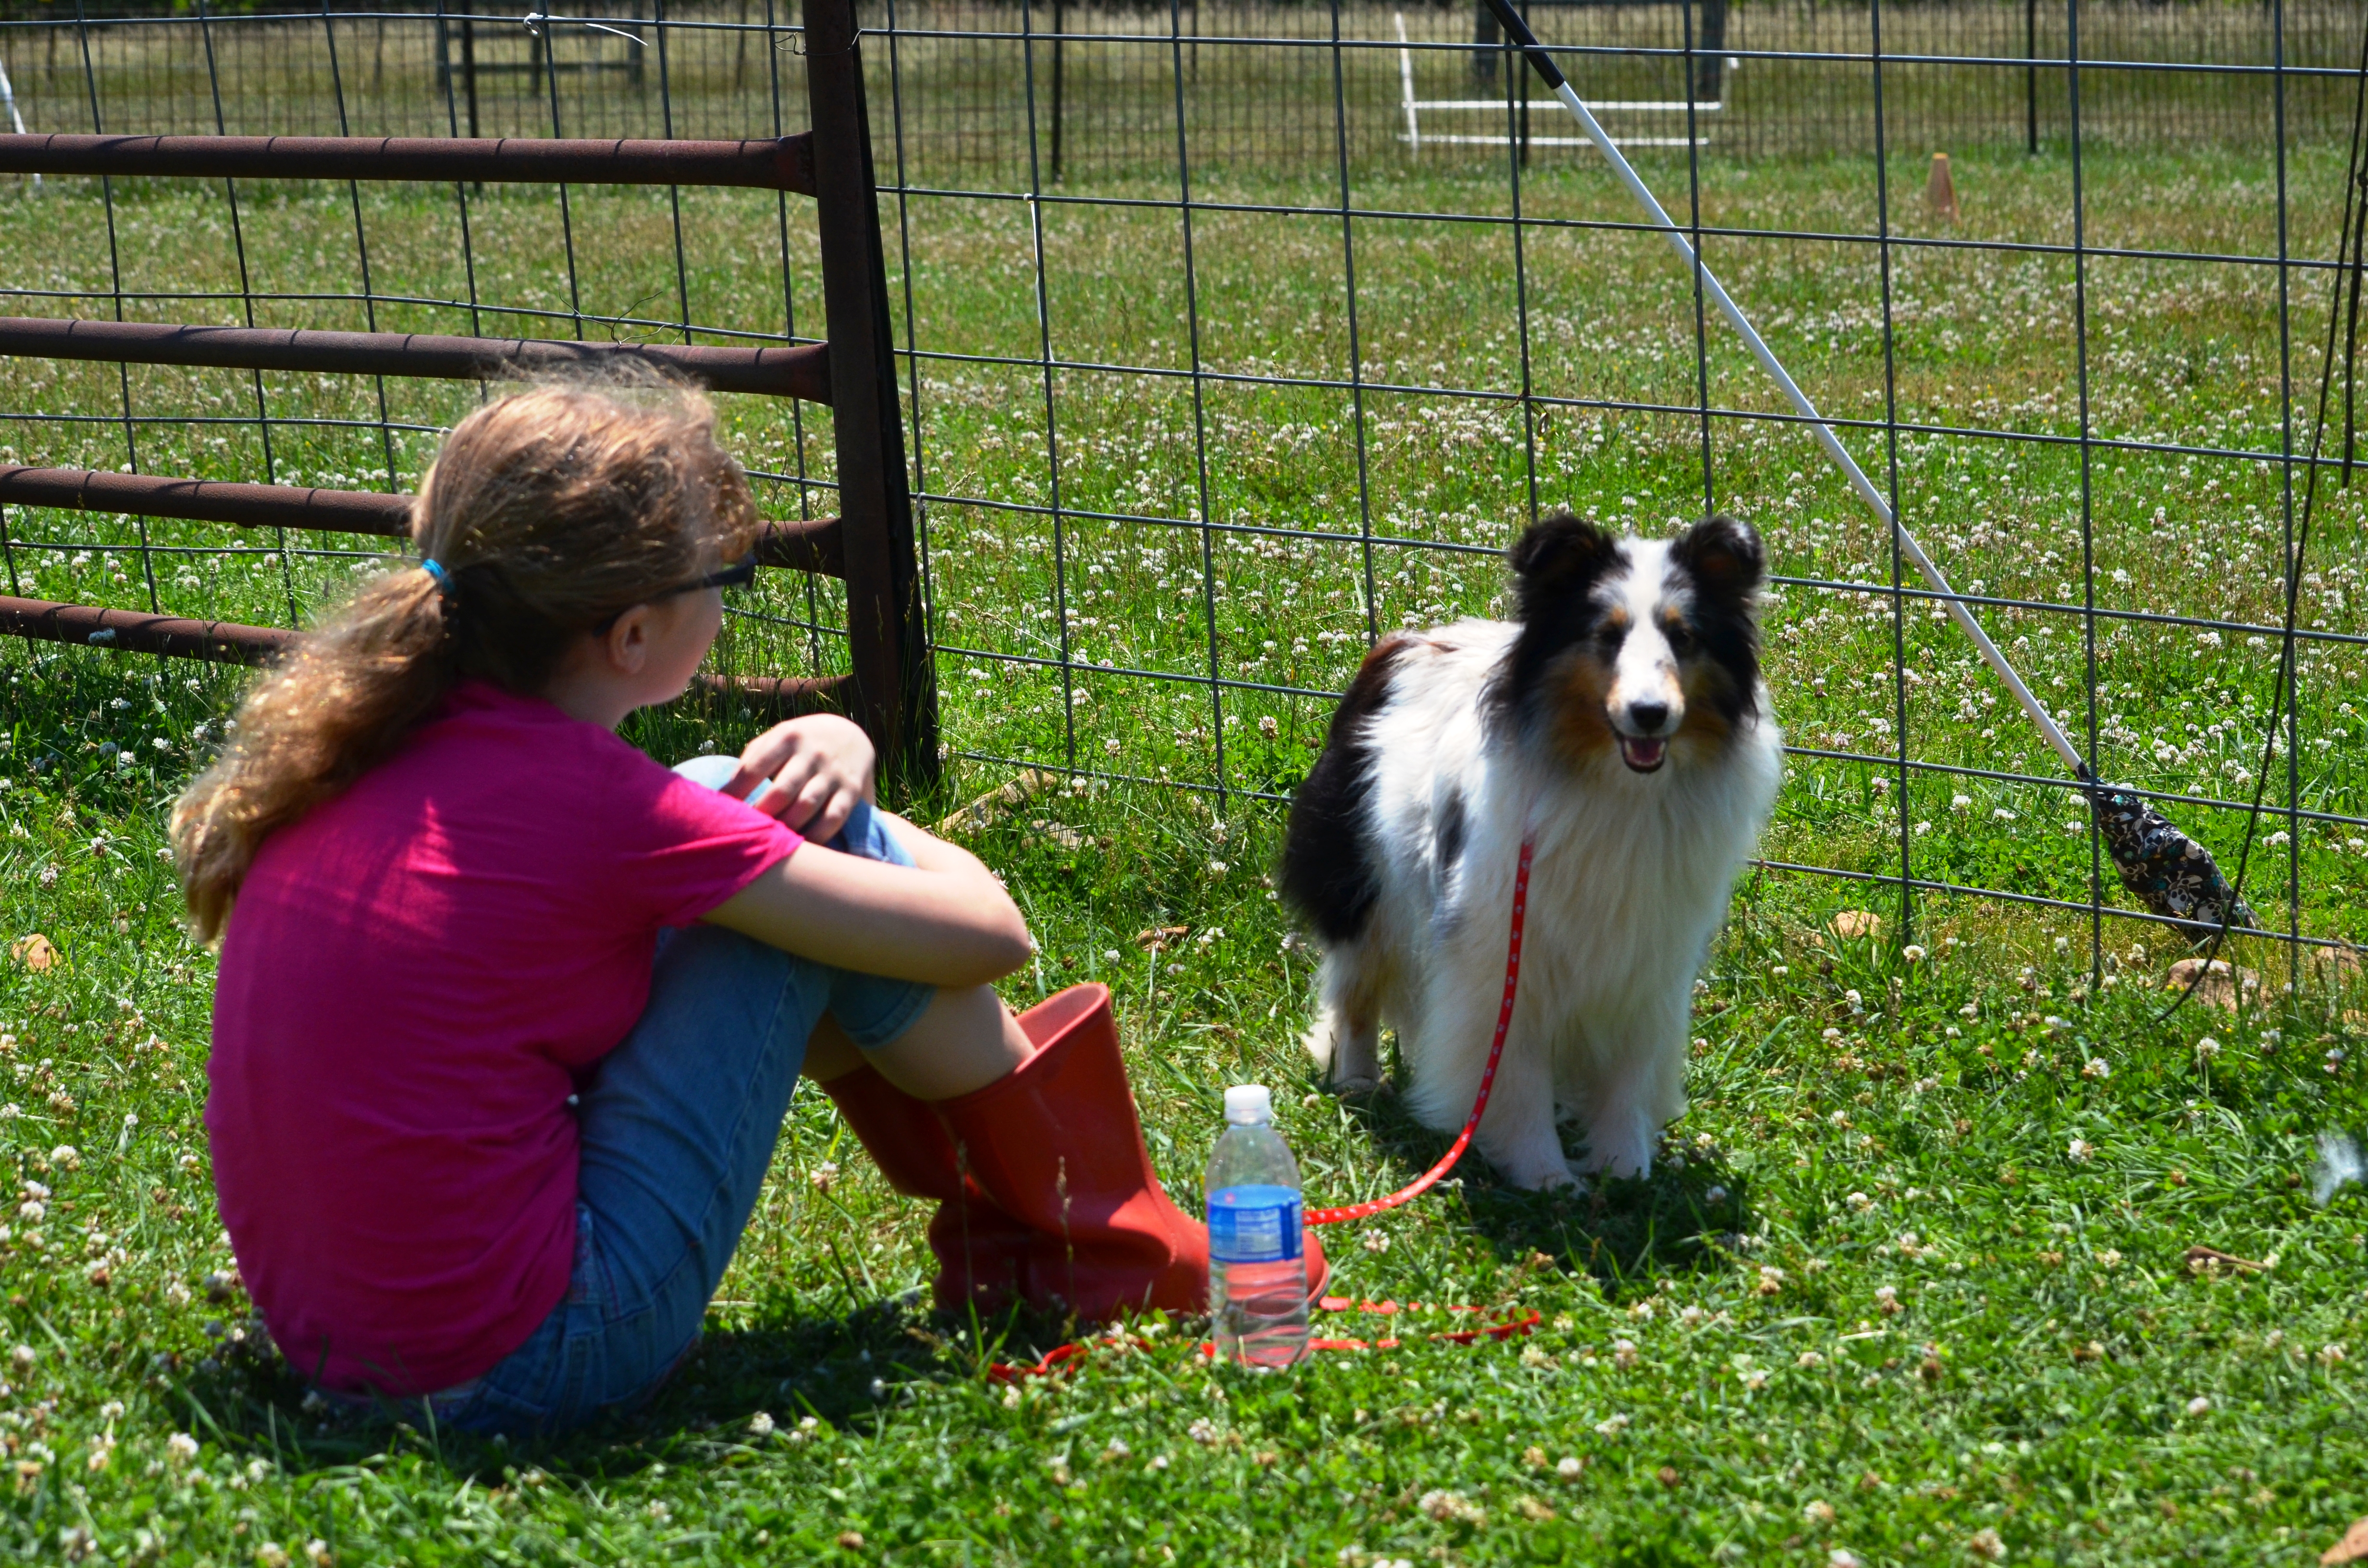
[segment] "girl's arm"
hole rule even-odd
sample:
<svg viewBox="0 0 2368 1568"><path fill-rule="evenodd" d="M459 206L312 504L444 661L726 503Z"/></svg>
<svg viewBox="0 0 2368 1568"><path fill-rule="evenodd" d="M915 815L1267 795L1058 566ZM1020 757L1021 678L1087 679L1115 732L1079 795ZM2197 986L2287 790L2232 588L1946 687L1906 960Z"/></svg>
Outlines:
<svg viewBox="0 0 2368 1568"><path fill-rule="evenodd" d="M946 987L983 985L1027 964L1034 949L1023 917L999 881L972 855L882 812L916 865L909 868L852 856L808 841L702 918L781 949L844 969Z"/></svg>

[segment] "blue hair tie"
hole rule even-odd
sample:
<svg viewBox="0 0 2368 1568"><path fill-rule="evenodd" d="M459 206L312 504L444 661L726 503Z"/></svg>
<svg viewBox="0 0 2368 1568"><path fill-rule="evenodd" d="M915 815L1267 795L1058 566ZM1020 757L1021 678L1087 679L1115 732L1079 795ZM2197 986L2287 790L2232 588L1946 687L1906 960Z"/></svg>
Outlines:
<svg viewBox="0 0 2368 1568"><path fill-rule="evenodd" d="M440 594L449 595L452 592L453 585L450 573L441 563L432 558L423 558L420 568L434 580Z"/></svg>

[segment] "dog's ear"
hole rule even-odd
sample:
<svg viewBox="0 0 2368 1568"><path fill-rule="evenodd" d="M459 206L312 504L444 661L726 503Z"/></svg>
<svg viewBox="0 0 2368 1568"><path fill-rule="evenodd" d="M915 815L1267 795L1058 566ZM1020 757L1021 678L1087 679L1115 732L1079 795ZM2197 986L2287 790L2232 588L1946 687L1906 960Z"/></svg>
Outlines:
<svg viewBox="0 0 2368 1568"><path fill-rule="evenodd" d="M1615 539L1593 522L1578 517L1564 507L1531 526L1509 549L1507 558L1514 576L1514 597L1519 618L1525 620L1586 592L1618 558Z"/></svg>
<svg viewBox="0 0 2368 1568"><path fill-rule="evenodd" d="M1764 547L1756 531L1747 524L1724 515L1713 515L1696 524L1671 545L1671 558L1692 578L1701 590L1716 598L1738 601L1759 587L1765 579L1766 562Z"/></svg>

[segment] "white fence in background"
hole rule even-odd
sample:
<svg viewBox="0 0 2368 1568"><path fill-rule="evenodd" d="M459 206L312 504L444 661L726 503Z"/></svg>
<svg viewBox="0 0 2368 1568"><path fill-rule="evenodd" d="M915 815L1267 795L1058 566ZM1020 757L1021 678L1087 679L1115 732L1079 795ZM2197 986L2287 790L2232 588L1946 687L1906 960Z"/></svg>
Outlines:
<svg viewBox="0 0 2368 1568"><path fill-rule="evenodd" d="M1400 51L1402 109L1406 125L1398 139L1415 151L1426 144L1506 146L1517 140L1510 134L1424 131L1420 117L1427 112L1506 112L1508 104L1502 98L1421 99L1416 95L1414 60L1402 11L1395 17ZM1588 107L1600 117L1635 114L1710 115L1724 111L1724 101L1645 100L1590 102ZM1613 136L1614 145L1647 147L1707 146L1712 139L1706 134L1692 136ZM1590 147L1594 144L1584 136L1529 135L1518 139L1532 147ZM1521 108L1553 117L1562 108L1559 98L1529 98ZM1731 73L1740 62L1729 58L1725 68Z"/></svg>

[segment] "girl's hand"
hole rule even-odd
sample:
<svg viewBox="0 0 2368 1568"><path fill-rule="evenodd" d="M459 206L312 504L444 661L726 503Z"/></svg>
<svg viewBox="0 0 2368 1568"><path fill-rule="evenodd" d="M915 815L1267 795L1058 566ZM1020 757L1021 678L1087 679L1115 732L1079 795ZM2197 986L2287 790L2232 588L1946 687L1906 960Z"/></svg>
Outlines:
<svg viewBox="0 0 2368 1568"><path fill-rule="evenodd" d="M875 747L860 726L838 715L816 714L788 721L761 734L740 754L740 772L727 791L745 798L764 779L774 785L756 806L809 839L825 843L838 834L858 802L874 800Z"/></svg>

